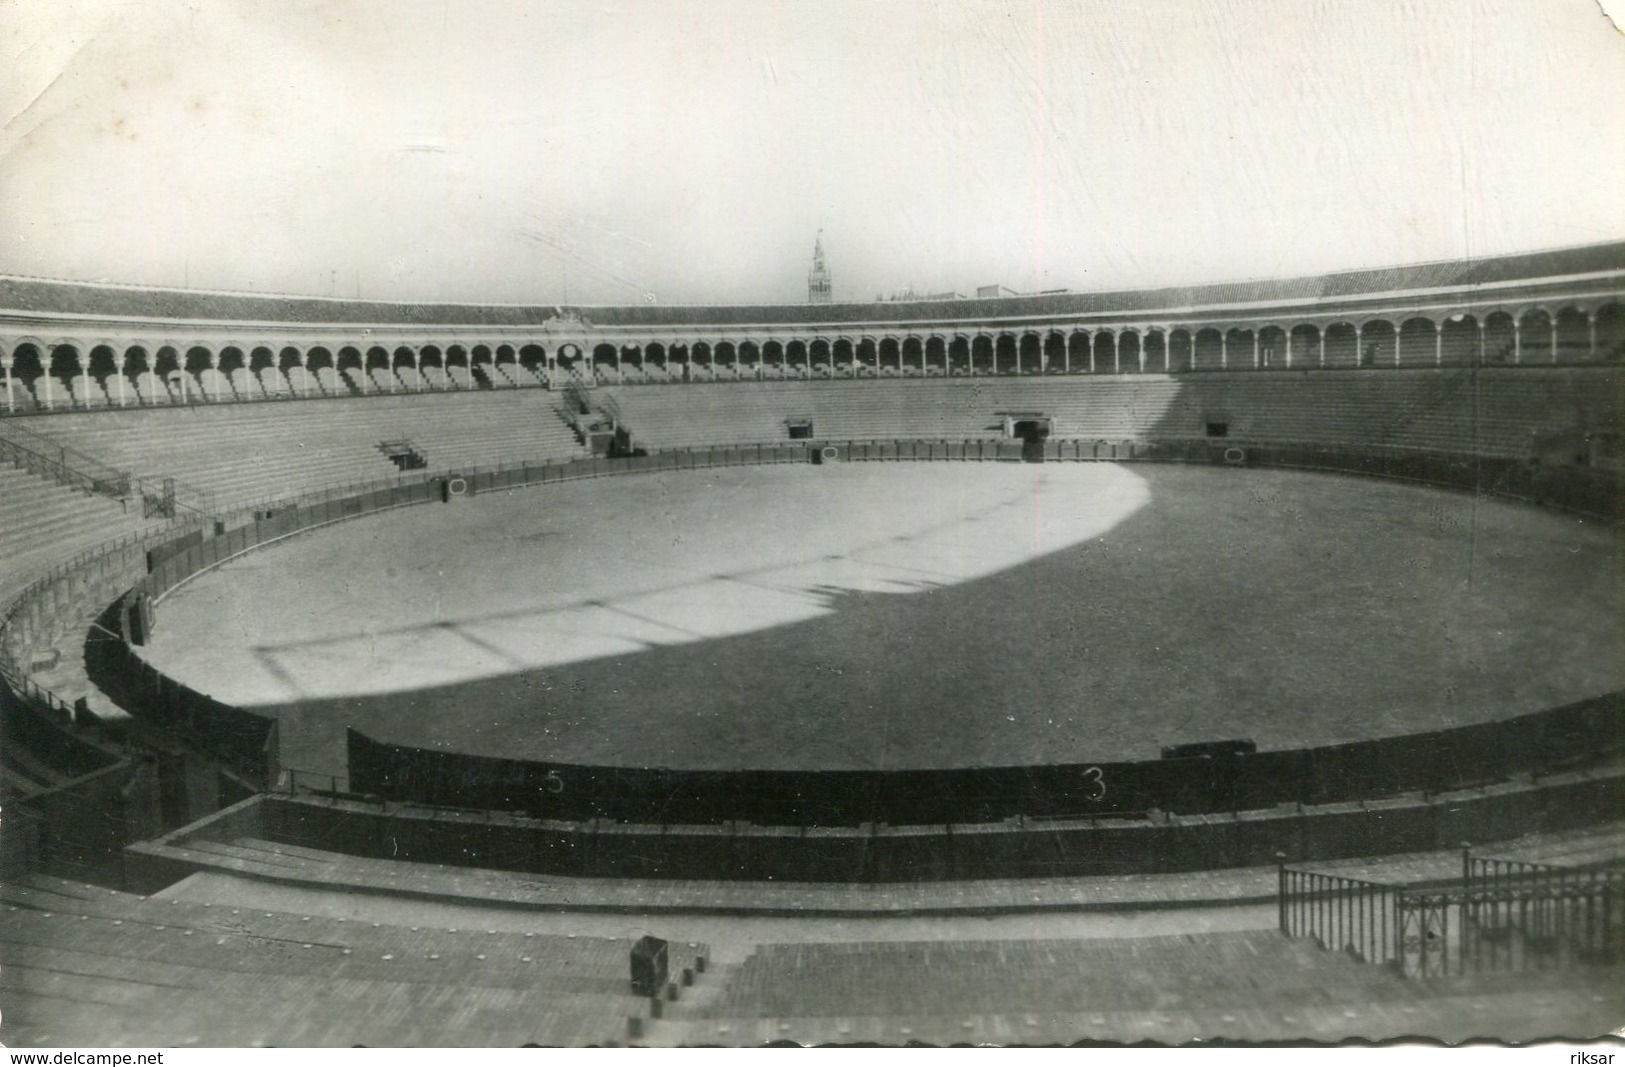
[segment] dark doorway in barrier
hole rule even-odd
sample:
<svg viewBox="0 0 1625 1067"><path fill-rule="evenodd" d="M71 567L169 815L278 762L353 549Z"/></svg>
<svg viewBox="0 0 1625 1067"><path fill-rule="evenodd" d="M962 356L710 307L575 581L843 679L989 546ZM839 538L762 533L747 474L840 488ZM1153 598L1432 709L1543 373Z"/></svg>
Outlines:
<svg viewBox="0 0 1625 1067"><path fill-rule="evenodd" d="M1022 462L1040 463L1044 461L1045 443L1050 434L1050 419L1021 419L1014 422L1012 428L1012 435L1022 441Z"/></svg>

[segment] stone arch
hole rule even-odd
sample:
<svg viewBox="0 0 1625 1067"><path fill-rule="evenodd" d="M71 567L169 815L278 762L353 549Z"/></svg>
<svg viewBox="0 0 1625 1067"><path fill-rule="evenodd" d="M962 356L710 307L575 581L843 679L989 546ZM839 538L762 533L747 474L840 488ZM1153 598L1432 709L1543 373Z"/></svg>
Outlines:
<svg viewBox="0 0 1625 1067"><path fill-rule="evenodd" d="M927 375L946 375L948 371L948 339L943 335L931 334L922 341L922 372Z"/></svg>
<svg viewBox="0 0 1625 1067"><path fill-rule="evenodd" d="M1014 375L1019 373L1017 336L1011 331L996 331L991 336L992 350L990 372L996 375Z"/></svg>
<svg viewBox="0 0 1625 1067"><path fill-rule="evenodd" d="M1317 368L1322 365L1322 333L1319 327L1310 323L1297 323L1292 326L1288 333L1288 342L1290 357L1290 366L1294 368Z"/></svg>
<svg viewBox="0 0 1625 1067"><path fill-rule="evenodd" d="M365 378L362 372L364 364L364 357L359 346L345 344L334 349L334 383L337 392L341 395L347 392L363 396L367 391Z"/></svg>
<svg viewBox="0 0 1625 1067"><path fill-rule="evenodd" d="M1625 362L1625 304L1618 302L1608 302L1597 308L1592 320L1596 335L1596 355L1599 360L1611 363Z"/></svg>
<svg viewBox="0 0 1625 1067"><path fill-rule="evenodd" d="M876 364L883 374L901 375L903 368L902 342L896 336L883 336L877 341L876 352Z"/></svg>
<svg viewBox="0 0 1625 1067"><path fill-rule="evenodd" d="M969 372L973 375L980 373L993 373L995 366L994 338L988 334L977 333L970 336L969 353Z"/></svg>
<svg viewBox="0 0 1625 1067"><path fill-rule="evenodd" d="M1220 370L1225 364L1225 351L1222 333L1215 327L1201 327L1194 331L1193 342L1192 370Z"/></svg>
<svg viewBox="0 0 1625 1067"><path fill-rule="evenodd" d="M1194 338L1190 329L1181 327L1167 330L1165 341L1167 348L1166 355L1168 373L1181 373L1191 370L1194 351Z"/></svg>
<svg viewBox="0 0 1625 1067"><path fill-rule="evenodd" d="M925 372L925 350L926 340L917 335L909 334L897 342L897 356L899 373L909 376L923 376Z"/></svg>
<svg viewBox="0 0 1625 1067"><path fill-rule="evenodd" d="M1324 347L1324 365L1329 368L1353 368L1359 366L1360 341L1358 328L1350 321L1338 321L1327 325L1322 333L1322 343Z"/></svg>
<svg viewBox="0 0 1625 1067"><path fill-rule="evenodd" d="M1089 370L1093 374L1108 374L1115 373L1117 368L1116 347L1116 333L1111 330L1098 330L1093 333L1091 341Z"/></svg>
<svg viewBox="0 0 1625 1067"><path fill-rule="evenodd" d="M1115 344L1118 368L1121 373L1140 373L1144 370L1143 343L1140 331L1131 327L1126 327L1117 332Z"/></svg>
<svg viewBox="0 0 1625 1067"><path fill-rule="evenodd" d="M1233 327L1226 329L1224 336L1224 353L1226 365L1229 369L1253 367L1254 332L1251 328Z"/></svg>
<svg viewBox="0 0 1625 1067"><path fill-rule="evenodd" d="M84 383L80 381L84 369L78 344L69 340L50 345L47 363L47 373L44 383L48 408L85 406Z"/></svg>
<svg viewBox="0 0 1625 1067"><path fill-rule="evenodd" d="M816 377L830 377L833 373L833 343L826 338L815 337L805 343L809 372Z"/></svg>
<svg viewBox="0 0 1625 1067"><path fill-rule="evenodd" d="M1550 363L1553 357L1552 334L1552 316L1543 308L1528 308L1518 316L1518 350L1516 354L1516 362L1527 364Z"/></svg>
<svg viewBox="0 0 1625 1067"><path fill-rule="evenodd" d="M1589 362L1593 357L1591 345L1591 319L1586 313L1571 305L1559 309L1555 317L1555 327L1556 347L1553 354L1553 361L1560 363L1578 363Z"/></svg>
<svg viewBox="0 0 1625 1067"><path fill-rule="evenodd" d="M1394 366L1395 357L1398 350L1397 344L1398 334L1393 323L1386 319L1372 319L1361 324L1360 337L1361 345L1359 366L1369 368L1389 368Z"/></svg>
<svg viewBox="0 0 1625 1067"><path fill-rule="evenodd" d="M1166 329L1157 327L1147 327L1143 333L1142 348L1146 373L1168 374L1168 338Z"/></svg>
<svg viewBox="0 0 1625 1067"><path fill-rule="evenodd" d="M1067 337L1064 331L1051 329L1042 333L1041 349L1042 373L1047 374L1061 374L1067 365Z"/></svg>
<svg viewBox="0 0 1625 1067"><path fill-rule="evenodd" d="M1066 332L1064 344L1065 348L1061 363L1068 373L1078 373L1087 371L1089 362L1089 347L1092 343L1090 335L1086 330L1075 328Z"/></svg>
<svg viewBox="0 0 1625 1067"><path fill-rule="evenodd" d="M1268 324L1261 327L1258 332L1258 349L1257 366L1262 369L1284 369L1288 366L1287 357L1288 334L1285 329L1275 324Z"/></svg>
<svg viewBox="0 0 1625 1067"><path fill-rule="evenodd" d="M84 358L84 373L91 384L92 402L98 406L112 404L123 405L127 399L127 390L119 369L119 357L113 346L104 340L90 344Z"/></svg>
<svg viewBox="0 0 1625 1067"><path fill-rule="evenodd" d="M248 368L251 374L260 379L263 387L265 371L269 370L277 371L277 352L271 345L262 343L251 345L248 350Z"/></svg>
<svg viewBox="0 0 1625 1067"><path fill-rule="evenodd" d="M45 375L49 360L46 350L40 343L30 340L25 340L16 344L11 351L13 363L10 373L10 379L13 384L13 393L24 394L13 401L13 407L24 410L46 407L44 390L45 384L41 380Z"/></svg>
<svg viewBox="0 0 1625 1067"><path fill-rule="evenodd" d="M217 357L209 347L203 344L194 344L185 348L181 357L180 399L189 401L202 399L213 400L218 398L221 390L220 383L216 375Z"/></svg>
<svg viewBox="0 0 1625 1067"><path fill-rule="evenodd" d="M1396 339L1396 365L1413 366L1436 365L1441 358L1438 330L1434 321L1426 316L1411 316L1401 322Z"/></svg>
<svg viewBox="0 0 1625 1067"><path fill-rule="evenodd" d="M723 371L727 374L737 378L739 361L736 343L730 340L718 340L712 347L712 360L714 367Z"/></svg>
<svg viewBox="0 0 1625 1067"><path fill-rule="evenodd" d="M1487 315L1484 321L1483 359L1486 364L1505 364L1513 362L1517 346L1516 332L1513 315L1504 310L1496 310Z"/></svg>
<svg viewBox="0 0 1625 1067"><path fill-rule="evenodd" d="M1463 313L1447 317L1439 326L1439 350L1441 364L1449 366L1468 366L1478 363L1480 356L1480 333L1478 321L1472 315Z"/></svg>
<svg viewBox="0 0 1625 1067"><path fill-rule="evenodd" d="M1013 338L1016 371L1021 375L1028 376L1043 374L1044 365L1043 336L1035 331L1023 331Z"/></svg>

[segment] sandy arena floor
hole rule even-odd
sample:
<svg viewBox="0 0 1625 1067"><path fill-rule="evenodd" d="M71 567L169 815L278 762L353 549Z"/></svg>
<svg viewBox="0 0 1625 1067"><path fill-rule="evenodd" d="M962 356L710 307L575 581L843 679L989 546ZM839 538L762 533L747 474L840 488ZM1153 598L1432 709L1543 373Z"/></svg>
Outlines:
<svg viewBox="0 0 1625 1067"><path fill-rule="evenodd" d="M1625 686L1625 585L1619 540L1593 522L1411 485L1309 473L1140 465L903 463L721 469L618 478L487 495L369 517L292 539L202 575L161 602L151 661L202 691L280 716L284 764L342 774L345 725L386 741L566 762L705 768L906 768L1155 758L1161 744L1246 736L1271 749L1411 732L1528 712Z"/></svg>

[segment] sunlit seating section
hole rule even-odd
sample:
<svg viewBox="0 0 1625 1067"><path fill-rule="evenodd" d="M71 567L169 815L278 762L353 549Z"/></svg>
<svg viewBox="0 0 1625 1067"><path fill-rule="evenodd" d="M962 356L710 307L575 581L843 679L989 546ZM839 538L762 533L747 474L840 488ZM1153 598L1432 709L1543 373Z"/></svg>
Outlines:
<svg viewBox="0 0 1625 1067"><path fill-rule="evenodd" d="M139 502L133 502L129 508L117 500L65 487L41 475L31 474L0 460L0 489L4 518L0 523L0 591L59 560L70 559L81 551L143 529Z"/></svg>
<svg viewBox="0 0 1625 1067"><path fill-rule="evenodd" d="M391 477L399 473L377 447L385 440L411 440L426 454L431 470L478 464L491 465L582 454L581 446L555 411L556 396L542 391L520 390L462 396L403 395L291 404L227 405L64 414L31 421L29 428L140 477L175 477L188 487L213 495L214 505L220 509L323 487Z"/></svg>

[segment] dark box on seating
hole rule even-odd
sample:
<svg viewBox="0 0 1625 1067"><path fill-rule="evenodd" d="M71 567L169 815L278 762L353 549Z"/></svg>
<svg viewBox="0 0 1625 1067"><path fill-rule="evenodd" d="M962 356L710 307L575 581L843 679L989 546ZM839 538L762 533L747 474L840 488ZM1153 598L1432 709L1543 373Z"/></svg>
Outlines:
<svg viewBox="0 0 1625 1067"><path fill-rule="evenodd" d="M646 934L634 944L630 954L631 981L634 994L656 998L667 980L668 968L668 949L666 941Z"/></svg>

